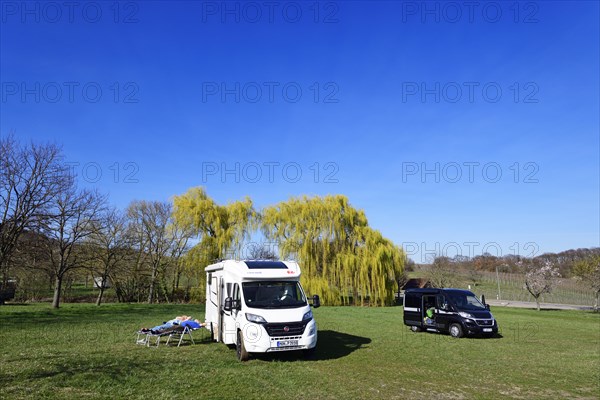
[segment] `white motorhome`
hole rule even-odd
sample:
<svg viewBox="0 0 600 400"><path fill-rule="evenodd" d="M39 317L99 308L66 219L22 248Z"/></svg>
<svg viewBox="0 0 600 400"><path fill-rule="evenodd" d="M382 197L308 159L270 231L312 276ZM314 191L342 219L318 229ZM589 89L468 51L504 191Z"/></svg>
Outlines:
<svg viewBox="0 0 600 400"><path fill-rule="evenodd" d="M307 298L299 282L301 273L299 265L294 261L237 260L225 260L206 267L207 280L206 291L206 321L213 340L236 346L237 356L240 361L246 361L251 353L259 353L280 351L301 350L309 352L315 348L317 343L317 326ZM319 297L315 294L312 298L312 306L316 308L320 305Z"/></svg>

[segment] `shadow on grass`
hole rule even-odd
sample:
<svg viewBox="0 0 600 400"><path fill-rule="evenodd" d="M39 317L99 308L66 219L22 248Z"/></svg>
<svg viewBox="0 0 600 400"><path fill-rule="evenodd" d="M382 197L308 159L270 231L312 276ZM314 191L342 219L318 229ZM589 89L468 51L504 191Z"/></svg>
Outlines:
<svg viewBox="0 0 600 400"><path fill-rule="evenodd" d="M478 340L487 340L502 339L503 337L503 335L499 333L498 333L491 336L477 335L472 336L468 336L464 337L467 339Z"/></svg>
<svg viewBox="0 0 600 400"><path fill-rule="evenodd" d="M318 331L318 343L316 349L312 352L303 354L301 351L295 351L276 353L253 353L252 358L260 359L266 361L297 361L301 360L310 361L317 361L338 359L346 356L372 342L370 338L358 336L331 330Z"/></svg>

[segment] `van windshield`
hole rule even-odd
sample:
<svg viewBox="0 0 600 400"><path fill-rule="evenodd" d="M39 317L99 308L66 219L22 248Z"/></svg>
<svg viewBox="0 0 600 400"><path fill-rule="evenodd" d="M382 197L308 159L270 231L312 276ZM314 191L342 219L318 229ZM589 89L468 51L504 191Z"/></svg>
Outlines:
<svg viewBox="0 0 600 400"><path fill-rule="evenodd" d="M257 282L248 282L242 283L243 293L245 302L248 307L259 308L291 308L305 306L307 303L298 282L280 281L261 281Z"/></svg>
<svg viewBox="0 0 600 400"><path fill-rule="evenodd" d="M448 295L456 307L461 310L472 310L476 311L480 310L482 311L487 309L479 300L476 296L471 293L463 293L455 292Z"/></svg>

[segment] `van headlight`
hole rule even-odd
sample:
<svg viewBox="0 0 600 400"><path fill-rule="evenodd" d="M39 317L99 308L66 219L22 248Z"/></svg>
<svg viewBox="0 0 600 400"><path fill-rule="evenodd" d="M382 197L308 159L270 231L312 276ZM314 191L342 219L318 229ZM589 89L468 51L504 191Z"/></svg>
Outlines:
<svg viewBox="0 0 600 400"><path fill-rule="evenodd" d="M249 313L246 313L245 315L247 320L250 322L258 323L259 324L264 324L268 322L261 316Z"/></svg>
<svg viewBox="0 0 600 400"><path fill-rule="evenodd" d="M309 311L305 313L302 319L302 321L312 320L313 316L312 310L309 310Z"/></svg>
<svg viewBox="0 0 600 400"><path fill-rule="evenodd" d="M462 312L459 312L459 315L464 318L468 318L470 319L475 318L470 313L464 312L460 311Z"/></svg>

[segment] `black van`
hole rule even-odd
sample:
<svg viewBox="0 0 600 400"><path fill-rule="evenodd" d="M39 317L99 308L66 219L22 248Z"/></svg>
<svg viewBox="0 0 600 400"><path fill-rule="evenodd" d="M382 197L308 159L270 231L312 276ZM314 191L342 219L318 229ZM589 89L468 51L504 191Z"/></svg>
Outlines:
<svg viewBox="0 0 600 400"><path fill-rule="evenodd" d="M458 289L407 289L404 295L404 324L410 326L415 333L423 330L435 332L449 332L451 336L458 338L467 335L477 335L492 336L498 333L498 324L489 310L489 305L482 303L471 291Z"/></svg>

